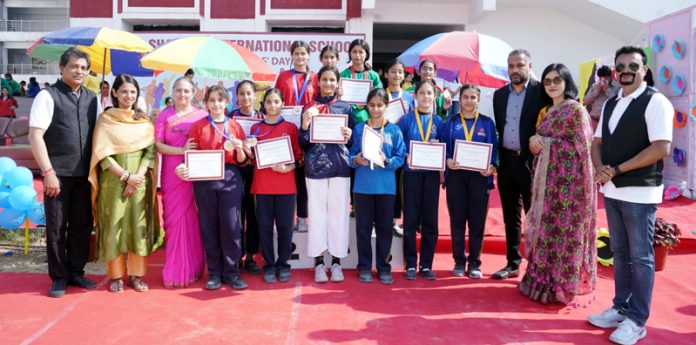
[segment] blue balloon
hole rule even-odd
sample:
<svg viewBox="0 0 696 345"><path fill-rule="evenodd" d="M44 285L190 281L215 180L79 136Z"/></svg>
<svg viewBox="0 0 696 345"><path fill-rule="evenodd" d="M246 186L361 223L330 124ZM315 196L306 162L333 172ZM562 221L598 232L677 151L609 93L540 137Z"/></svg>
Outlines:
<svg viewBox="0 0 696 345"><path fill-rule="evenodd" d="M7 157L0 157L0 175L4 175L9 171L16 167L17 166L15 162L11 158Z"/></svg>
<svg viewBox="0 0 696 345"><path fill-rule="evenodd" d="M11 208L11 207L9 199L10 194L11 193L7 192L2 191L4 192L0 192L0 208Z"/></svg>
<svg viewBox="0 0 696 345"><path fill-rule="evenodd" d="M31 221L37 225L46 225L46 220L44 204L43 202L36 202L33 207L26 211L27 216Z"/></svg>
<svg viewBox="0 0 696 345"><path fill-rule="evenodd" d="M11 188L13 189L19 186L33 186L33 175L29 169L25 167L16 167L11 170L5 174L3 174L4 178L3 184L7 184Z"/></svg>
<svg viewBox="0 0 696 345"><path fill-rule="evenodd" d="M25 212L21 211L12 208L8 208L0 212L0 227L9 230L14 230L20 227L24 222L26 217Z"/></svg>
<svg viewBox="0 0 696 345"><path fill-rule="evenodd" d="M37 192L30 186L18 186L12 190L9 197L9 201L12 208L22 211L28 210L34 206L36 199Z"/></svg>

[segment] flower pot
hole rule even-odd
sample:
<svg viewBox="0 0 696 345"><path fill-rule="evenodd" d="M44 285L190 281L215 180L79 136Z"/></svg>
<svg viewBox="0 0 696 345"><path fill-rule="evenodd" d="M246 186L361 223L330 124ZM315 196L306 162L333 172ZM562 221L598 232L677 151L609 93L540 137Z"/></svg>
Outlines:
<svg viewBox="0 0 696 345"><path fill-rule="evenodd" d="M667 255L669 251L669 247L665 246L656 246L654 247L655 265L655 271L662 271L664 268L666 263Z"/></svg>

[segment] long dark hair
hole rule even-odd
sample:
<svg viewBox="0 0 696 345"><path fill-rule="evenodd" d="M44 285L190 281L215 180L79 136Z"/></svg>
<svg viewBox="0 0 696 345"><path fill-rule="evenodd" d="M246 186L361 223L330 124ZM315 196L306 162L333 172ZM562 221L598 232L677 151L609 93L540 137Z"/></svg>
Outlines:
<svg viewBox="0 0 696 345"><path fill-rule="evenodd" d="M114 93L118 91L124 84L131 84L135 86L136 90L136 100L132 106L132 110L136 110L137 105L140 94L140 88L137 80L128 74L120 74L115 77L113 85L110 94L113 106L117 108L119 107L118 100Z"/></svg>
<svg viewBox="0 0 696 345"><path fill-rule="evenodd" d="M260 112L264 114L268 114L267 113L265 109L265 101L267 97L273 94L278 95L282 102L284 102L284 99L282 93L279 89L275 88L271 88L271 89L266 90L262 98L262 100L260 106Z"/></svg>
<svg viewBox="0 0 696 345"><path fill-rule="evenodd" d="M560 63L552 63L546 67L542 73L541 78L542 83L545 78L550 72L554 71L558 73L565 83L564 94L564 99L576 99L578 94L578 89L572 78L571 72L564 64ZM551 97L544 91L543 97L547 104L552 104Z"/></svg>
<svg viewBox="0 0 696 345"><path fill-rule="evenodd" d="M369 44L366 40L362 39L355 39L350 43L349 48L349 60L347 61L351 62L352 60L350 54L350 53L354 47L359 46L365 50L366 54L364 65L365 71L369 71L372 67L371 66L367 61L369 60L370 56L370 48Z"/></svg>

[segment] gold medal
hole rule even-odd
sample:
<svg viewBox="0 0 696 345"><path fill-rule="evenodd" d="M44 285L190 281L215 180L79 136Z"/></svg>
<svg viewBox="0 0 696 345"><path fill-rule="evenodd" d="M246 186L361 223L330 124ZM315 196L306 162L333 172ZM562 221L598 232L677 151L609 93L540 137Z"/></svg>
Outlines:
<svg viewBox="0 0 696 345"><path fill-rule="evenodd" d="M234 150L234 145L231 140L226 140L223 145L224 150L230 152Z"/></svg>
<svg viewBox="0 0 696 345"><path fill-rule="evenodd" d="M246 139L246 141L247 145L251 147L255 146L257 142L257 138L255 137L250 137Z"/></svg>

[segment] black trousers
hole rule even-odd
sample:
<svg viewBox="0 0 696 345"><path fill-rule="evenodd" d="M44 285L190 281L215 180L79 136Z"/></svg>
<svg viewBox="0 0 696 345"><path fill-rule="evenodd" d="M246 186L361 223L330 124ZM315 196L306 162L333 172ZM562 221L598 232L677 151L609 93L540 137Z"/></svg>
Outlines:
<svg viewBox="0 0 696 345"><path fill-rule="evenodd" d="M255 200L254 195L251 194L251 188L253 181L253 176L254 166L247 166L240 169L244 185L244 194L242 204L242 215L241 219L242 227L242 239L243 253L255 254L259 252L259 238Z"/></svg>
<svg viewBox="0 0 696 345"><path fill-rule="evenodd" d="M63 279L84 275L84 267L89 257L90 243L90 237L93 227L93 220L91 204L91 187L86 177L58 177L60 184L60 194L55 197L49 197L44 194L44 200L46 219L47 256L49 276L52 280Z"/></svg>
<svg viewBox="0 0 696 345"><path fill-rule="evenodd" d="M414 172L404 171L402 183L403 197L404 228L403 251L407 268L415 268L417 263L416 230L420 227L421 231L420 254L420 263L418 267L431 269L438 237L438 208L440 187L438 171L426 171Z"/></svg>
<svg viewBox="0 0 696 345"><path fill-rule="evenodd" d="M398 168L395 173L396 181L396 187L397 185L396 191L393 218L401 218L402 212L402 203L403 197L402 192L401 183L403 176L403 168Z"/></svg>
<svg viewBox="0 0 696 345"><path fill-rule="evenodd" d="M469 251L468 262L470 267L481 267L480 257L482 249L485 225L488 210L489 194L487 179L478 172L465 170L449 170L446 181L446 196L449 215L452 240L452 251L455 264L462 266L468 261L465 248L465 236L467 224L469 229Z"/></svg>
<svg viewBox="0 0 696 345"><path fill-rule="evenodd" d="M529 210L531 198L531 159L524 156L515 156L512 152L505 149L501 149L499 158L498 181L498 186L502 207L505 226L507 252L506 250L507 265L513 268L518 268L521 262L520 244L521 236L521 216L523 206L526 213Z"/></svg>
<svg viewBox="0 0 696 345"><path fill-rule="evenodd" d="M304 166L301 167L295 170L295 176L297 192L296 196L297 216L299 218L308 218L308 197L305 177L305 173Z"/></svg>
<svg viewBox="0 0 696 345"><path fill-rule="evenodd" d="M354 193L354 202L356 221L356 233L358 256L357 270L372 270L372 228L375 227L376 237L376 267L379 272L387 272L391 271L391 266L388 260L390 254L392 242L392 228L394 204L395 196L382 194L378 195L372 194L364 194Z"/></svg>
<svg viewBox="0 0 696 345"><path fill-rule="evenodd" d="M195 181L193 184L194 198L197 206L201 237L205 253L209 276L222 276L228 278L239 275L238 264L242 256L241 243L241 213L243 190L243 183L238 166L226 164L225 169L225 176L223 180L205 181Z"/></svg>
<svg viewBox="0 0 696 345"><path fill-rule="evenodd" d="M277 270L290 269L288 262L292 253L292 243L295 201L295 194L283 195L272 195L256 194L259 233L261 242L261 250L265 263L263 269L267 272L273 272ZM274 223L277 231L278 254L276 259L273 240Z"/></svg>

